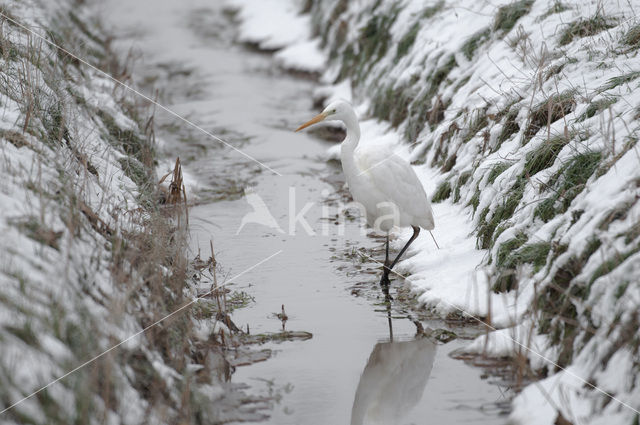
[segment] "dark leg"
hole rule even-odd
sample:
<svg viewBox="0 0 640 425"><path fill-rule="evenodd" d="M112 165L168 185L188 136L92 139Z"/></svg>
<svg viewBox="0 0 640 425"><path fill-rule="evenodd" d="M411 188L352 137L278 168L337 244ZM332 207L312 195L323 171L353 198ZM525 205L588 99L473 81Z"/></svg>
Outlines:
<svg viewBox="0 0 640 425"><path fill-rule="evenodd" d="M393 336L393 331L391 313L391 303L387 303L387 314L388 320L389 334L389 338L390 342L393 342L394 337Z"/></svg>
<svg viewBox="0 0 640 425"><path fill-rule="evenodd" d="M393 300L389 293L389 288L390 282L388 276L392 269L402 256L413 241L419 236L420 228L412 225L414 232L411 237L405 245L391 264L389 266L388 259L388 234L387 237L387 258L383 267L383 275L380 282L387 301Z"/></svg>
<svg viewBox="0 0 640 425"><path fill-rule="evenodd" d="M393 268L410 245L418 236L420 231L420 228L412 225L414 232L413 234L404 247L403 247L398 255L389 267L389 271Z"/></svg>
<svg viewBox="0 0 640 425"><path fill-rule="evenodd" d="M385 266L389 265L389 234L387 231L386 240L386 251L385 262Z"/></svg>
<svg viewBox="0 0 640 425"><path fill-rule="evenodd" d="M382 286L386 296L389 297L388 291L388 287L390 283L388 276L390 271L389 264L390 264L389 257L389 235L387 231L386 242L386 250L385 248L386 253L385 260L383 267L383 272L380 284Z"/></svg>

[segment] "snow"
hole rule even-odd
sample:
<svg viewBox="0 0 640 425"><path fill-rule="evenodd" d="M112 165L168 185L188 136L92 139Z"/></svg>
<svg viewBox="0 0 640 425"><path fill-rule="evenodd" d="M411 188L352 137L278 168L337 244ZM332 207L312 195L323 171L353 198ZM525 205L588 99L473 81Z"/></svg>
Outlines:
<svg viewBox="0 0 640 425"><path fill-rule="evenodd" d="M637 364L632 363L633 353L612 344L626 332L637 332L633 316L640 306L638 237L625 240L640 220L637 184L640 178L640 156L638 152L638 79L610 87L612 80L640 69L638 51L625 52L620 40L637 21L636 11L630 2L609 3L604 10L598 0L562 2L569 8L559 13L548 13L555 1L536 1L505 35L494 30L469 59L460 50L473 35L493 25L498 8L513 1L481 2L470 0L447 0L442 10L419 26L414 43L403 57L396 58L396 47L430 2L352 1L336 20L332 4L311 1L311 12L327 43L324 51L336 57L326 63L315 98L328 102L342 97L352 101L361 119L363 143L382 142L392 146L397 155L424 163L414 168L430 195L446 179L454 185L460 174L471 173L467 183L460 187L460 202L449 200L433 205L436 224L434 235L442 248L437 251L430 236L423 231L396 270L408 276L406 283L423 306L443 316L461 312L488 320L499 329L468 344L467 351L497 356L525 354L534 370L546 369L551 376L527 387L514 400L510 422L520 424L553 424L560 413L572 423L631 423L640 399ZM552 344L547 334L538 334L539 313L533 302L571 258L579 258L594 239L601 243L572 280L577 287L589 287L585 302L575 302L578 326L573 353L566 371L555 367L561 348ZM406 121L395 128L371 118L372 100L381 89L410 87L414 100L428 92L430 79L453 56L457 64L436 90L447 105L442 122L424 128L415 140L403 141ZM550 167L528 177L518 206L490 250L478 249L474 232L484 209L489 220L510 193L529 158L543 147L549 137L569 135L569 140ZM532 242L548 242L552 247L545 266L536 271L530 264L518 268L518 289L498 294L489 288L497 269L495 262L498 246L522 233ZM549 195L557 174L579 153L601 152L604 160L568 206L545 223L535 215L536 207ZM395 5L399 11L391 27L388 51L368 62L364 75L337 80L341 65L340 49L347 45L356 46L372 16L390 16ZM575 109L522 143L531 112L546 99L562 93L574 93ZM614 23L613 27L559 46L561 34L573 20L590 18L599 11ZM494 150L504 126L503 118L492 118L513 104L519 129ZM481 130L467 141L461 141L477 109L488 113L487 136ZM608 108L588 118L584 114L596 99L615 100ZM491 183L487 176L495 164L506 162L512 165ZM593 280L605 261L620 258L619 264ZM442 161L455 153L456 159L452 169L442 172ZM241 31L248 34L260 29L256 22L245 21ZM625 213L603 228L603 221L619 208ZM397 231L396 249L409 237L410 230ZM586 385L585 381L594 382L619 402ZM475 212L467 204L479 191L479 204ZM339 145L328 150L327 158L339 159ZM436 147L443 137L447 138L441 153ZM298 41L279 46L286 51ZM449 136L453 123L460 129ZM295 3L283 1L286 10ZM567 251L555 254L556 247Z"/></svg>
<svg viewBox="0 0 640 425"><path fill-rule="evenodd" d="M296 45L301 40L310 39L310 16L299 14L302 2L286 0L232 0L227 3L238 11L239 29L239 41L257 44L261 49L270 50L279 49L286 46Z"/></svg>
<svg viewBox="0 0 640 425"><path fill-rule="evenodd" d="M350 83L347 79L337 84L333 85L330 84L318 87L314 92L314 99L319 100L323 100L325 104L329 104L335 101L340 100L344 100L350 102L352 102L353 97Z"/></svg>
<svg viewBox="0 0 640 425"><path fill-rule="evenodd" d="M495 294L490 289L485 269L480 265L488 252L476 248L476 242L473 232L474 227L469 211L448 201L432 205L437 227L433 233L441 249L437 249L429 233L424 230L409 249L406 260L400 262L396 269L399 273L409 275L407 281L412 291L417 294L419 303L432 309L443 317L455 313L481 318L491 315L493 324L500 327L513 325L519 311L524 312L524 299L515 300L515 294ZM376 120L365 120L361 122L361 144L381 144L394 146L394 153L410 160L411 150L400 143L401 137L384 123ZM415 168L428 193L434 193L437 171L427 168ZM411 233L411 229L404 229L393 243L396 249L400 249ZM327 151L327 159L339 159L340 145L334 145ZM336 97L330 94L325 102L329 102ZM326 87L322 93L327 95Z"/></svg>
<svg viewBox="0 0 640 425"><path fill-rule="evenodd" d="M238 41L256 44L260 49L269 50L279 50L275 55L276 60L282 67L293 70L308 72L319 72L324 69L326 62L326 55L320 47L320 40L312 37L310 15L300 13L305 2L292 0L227 0L229 6L238 11L239 29Z"/></svg>
<svg viewBox="0 0 640 425"><path fill-rule="evenodd" d="M442 11L421 25L411 48L399 59L396 47L430 2L382 0L376 13L388 13L392 3L401 8L390 28L389 50L375 60L358 81L347 78L337 82L341 59L328 60L336 31L329 31L327 47L313 34L311 15L301 12L306 2L294 0L226 0L227 7L237 10L238 40L275 53L276 61L282 68L320 74L323 85L314 95L328 103L341 97L353 102L361 119L363 143L383 143L408 160L420 160L415 169L430 196L440 183L470 172L469 182L460 187L460 202L446 201L432 205L437 223L433 234L442 248L437 250L427 231L422 233L398 268L421 305L442 316L461 314L486 320L497 329L470 342L465 351L494 356L526 355L534 370L546 370L548 377L525 388L514 400L510 421L515 424L553 424L560 414L573 423L631 423L638 413L637 352L619 343L637 335L637 311L640 304L638 236L625 240L640 220L638 197L640 162L637 145L626 146L638 138L638 79L608 89L611 79L640 69L640 55L623 52L619 40L637 19L631 2L609 3L605 13L617 22L614 27L559 47L560 32L574 19L593 16L601 5L600 1L566 2L571 9L544 17L553 1L538 0L505 36L494 34L467 59L460 49L475 34L493 24L497 8L512 1L447 0ZM99 326L95 347L107 347L113 338L121 340L141 329L136 317L124 310L115 319L108 308L129 296L115 287L107 266L112 253L102 237L72 213L75 200L82 200L118 233L140 230L131 212L139 207L136 184L124 173L118 160L125 158L103 137L105 129L93 115L75 105L70 130L75 140L83 138L74 148L49 149L22 128L21 103L3 94L0 129L23 133L30 146L16 147L5 134L0 141L0 221L3 231L0 253L2 296L0 303L0 357L4 369L16 372L10 376L1 371L3 399L16 401L85 358L65 343L62 331L72 325ZM561 349L537 329L538 313L533 302L571 258L580 258L586 246L594 239L601 243L572 279L589 290L576 307L577 334L567 368L556 367ZM403 140L406 120L396 128L370 117L374 94L387 87L411 86L416 99L433 89L428 82L453 56L457 64L435 90L448 105L441 122L424 128L409 144ZM474 232L485 207L489 218L510 193L515 179L523 172L529 154L539 151L551 136L571 134L571 138L550 167L531 176L508 226L490 250L478 249ZM518 269L518 289L498 294L491 289L498 246L521 232L531 240L565 248L564 253L551 252L547 265L536 272L530 264ZM606 161L565 210L544 223L535 214L535 207L547 197L556 175L577 153L601 151ZM113 82L88 70L87 76L71 87L85 99L88 106L108 112L122 129L137 127L117 103ZM186 50L180 58L171 57L166 44L190 41L176 26L174 17L161 13L154 31L139 36L156 60L177 61L186 67L198 60L195 49ZM521 146L530 111L550 96L574 90L576 109L537 133ZM511 103L520 110L514 120L521 129L496 146L504 122L489 117L487 140L483 130L463 141L476 109L495 116ZM371 16L372 0L349 2L341 19L326 23L328 31L346 22L343 45L358 39ZM118 390L129 403L119 413L124 423L140 423L146 416L146 403L126 382L135 374L126 366L113 372L123 383ZM12 13L35 28L46 27L53 8L52 2L21 1L12 6ZM157 353L146 351L156 372L170 382L181 378ZM46 420L38 400L33 398L20 405L19 410L43 424ZM578 119L596 99L616 100L608 109L583 120ZM54 399L61 405L72 405L73 389L61 382ZM333 4L310 2L317 18L331 16ZM2 36L24 47L28 38L9 27ZM487 174L495 164L509 161L510 167L490 183ZM131 4L120 15L140 16L147 5ZM48 245L37 241L40 229L60 236ZM618 207L626 213L605 228L601 223ZM80 151L98 171L95 177L76 158ZM456 124L459 128L436 155L436 145ZM395 232L394 247L399 248L409 235L408 229ZM44 88L49 82L34 68L33 85ZM146 348L143 336L129 341L124 348ZM456 163L445 172L439 161L456 154ZM475 214L467 204L479 190L479 205ZM563 66L556 76L544 78L552 66ZM326 153L331 159L340 156L338 144ZM197 325L196 334L204 339L210 329ZM185 175L186 185L196 187L198 179ZM616 268L601 270L606 260L616 261ZM206 386L216 396L222 389ZM119 422L110 413L108 422ZM45 45L44 54L54 55Z"/></svg>
<svg viewBox="0 0 640 425"><path fill-rule="evenodd" d="M131 267L131 288L121 284L112 267L118 241L124 241L141 229L140 222L146 218L138 200L139 188L126 173L120 160L134 158L117 149L97 111L107 113L120 128L139 132L138 124L124 111L122 101L133 102L128 93L117 90L112 81L88 68L79 71L67 61L59 61L57 53L46 44L39 45L35 37L28 38L13 25L4 25L2 35L21 51L37 48L41 63L37 68L28 60L12 61L1 58L4 79L0 92L0 171L3 177L0 187L0 226L3 236L0 243L0 383L3 409L38 390L99 353L140 330L140 312L130 308L132 304L147 304L149 294L139 290L143 280ZM152 423L158 418L146 411L142 393L131 387L122 370L127 356L107 357L108 366L100 369L85 368L47 388L47 397L31 397L0 416L1 423L10 423L12 418L23 418L34 423L49 423L52 410L60 422L72 421L77 415L75 408L89 402L106 423L141 423L145 419ZM26 1L12 2L11 13L18 21L37 29L59 29L58 25L73 25L67 20L69 3ZM31 83L38 104L24 132L23 98L10 91L20 90L20 75L32 75L22 91ZM118 397L122 396L121 410L104 404L94 388L97 371L106 375L99 378L113 384ZM57 122L46 114L59 104L65 104L60 113L67 133L63 140L48 140L48 133ZM78 45L98 51L103 48L78 31L77 39L69 40L69 50L78 49ZM112 231L108 236L94 229L82 207L82 203ZM130 350L151 345L142 335L119 348ZM168 367L157 352L149 352L156 357L154 367L169 378ZM56 3L62 22L52 23L52 3ZM74 13L84 17L86 9L74 6ZM78 94L79 99L66 93Z"/></svg>
<svg viewBox="0 0 640 425"><path fill-rule="evenodd" d="M555 352L554 347L549 347L545 337L535 334L535 326L529 321L511 327L502 329L498 329L476 338L464 348L463 352L496 357L510 357L514 355L523 355L526 357L530 357L530 361L538 368L551 365L555 362L551 358Z"/></svg>
<svg viewBox="0 0 640 425"><path fill-rule="evenodd" d="M422 235L414 244L408 258L400 263L398 271L404 274L411 274L409 282L413 290L419 294L418 301L423 304L432 308L443 317L453 313L461 313L484 318L489 315L487 299L491 296L492 315L503 318L506 314L505 309L512 301L503 296L489 293L489 284L483 269L478 267L486 253L476 248L475 238L471 237L473 229L467 212L461 210L449 202L433 205L434 216L437 217L436 228L433 233L441 248L437 250L429 234ZM404 240L408 234L404 232L399 239Z"/></svg>
<svg viewBox="0 0 640 425"><path fill-rule="evenodd" d="M324 68L326 61L326 57L320 48L320 42L316 39L296 43L281 50L275 54L276 61L281 64L284 68L301 71L312 72L320 72Z"/></svg>

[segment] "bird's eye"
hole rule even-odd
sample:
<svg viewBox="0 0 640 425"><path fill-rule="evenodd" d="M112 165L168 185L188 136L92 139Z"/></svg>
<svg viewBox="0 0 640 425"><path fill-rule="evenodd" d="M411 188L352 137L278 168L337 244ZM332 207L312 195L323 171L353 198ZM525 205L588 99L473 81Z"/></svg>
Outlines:
<svg viewBox="0 0 640 425"><path fill-rule="evenodd" d="M336 109L333 109L331 113L334 114L336 113Z"/></svg>

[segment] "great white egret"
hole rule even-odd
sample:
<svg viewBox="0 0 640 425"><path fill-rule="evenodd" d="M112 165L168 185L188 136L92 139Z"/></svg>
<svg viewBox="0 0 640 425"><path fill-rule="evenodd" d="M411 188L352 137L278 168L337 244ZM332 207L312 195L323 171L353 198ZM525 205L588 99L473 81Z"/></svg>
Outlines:
<svg viewBox="0 0 640 425"><path fill-rule="evenodd" d="M378 230L386 233L386 256L383 268L383 274L380 282L388 298L389 273L410 245L417 237L421 228L428 230L434 229L434 220L431 206L424 189L411 165L392 151L389 147L359 145L360 135L360 128L357 116L351 105L344 101L335 101L328 105L321 113L299 127L296 131L326 120L335 120L343 122L346 128L346 136L341 145L341 162L348 187L353 199L364 207L368 224ZM389 263L389 232L394 225L401 227L413 227L413 234L393 261Z"/></svg>
<svg viewBox="0 0 640 425"><path fill-rule="evenodd" d="M428 338L419 337L415 340L398 342L391 341L377 343L374 348L359 381L354 399L351 416L351 425L384 425L400 423L418 403L422 397L433 367L437 349L436 344Z"/></svg>

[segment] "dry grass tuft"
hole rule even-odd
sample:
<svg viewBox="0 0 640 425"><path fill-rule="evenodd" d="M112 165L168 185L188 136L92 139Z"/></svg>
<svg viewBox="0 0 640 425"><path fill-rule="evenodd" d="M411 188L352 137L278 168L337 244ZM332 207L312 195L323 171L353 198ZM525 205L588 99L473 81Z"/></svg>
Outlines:
<svg viewBox="0 0 640 425"><path fill-rule="evenodd" d="M575 110L577 103L575 99L576 94L573 90L569 90L550 97L537 105L530 111L529 118L529 123L524 133L524 137L523 144L525 144L543 128L545 128L549 131L551 124L563 118Z"/></svg>
<svg viewBox="0 0 640 425"><path fill-rule="evenodd" d="M162 177L158 183L160 186L170 174L172 178L168 188L169 189L159 186L164 193L164 197L161 202L174 206L184 201L186 202L186 192L184 187L182 171L180 160L179 156L176 160L173 171L166 174Z"/></svg>
<svg viewBox="0 0 640 425"><path fill-rule="evenodd" d="M605 17L600 14L598 14L588 19L581 19L573 22L568 25L563 32L559 41L559 45L563 46L571 43L574 39L592 36L615 26L611 19Z"/></svg>
<svg viewBox="0 0 640 425"><path fill-rule="evenodd" d="M0 130L0 137L6 140L10 143L19 148L26 146L32 146L28 141L24 135L16 131L6 130Z"/></svg>

